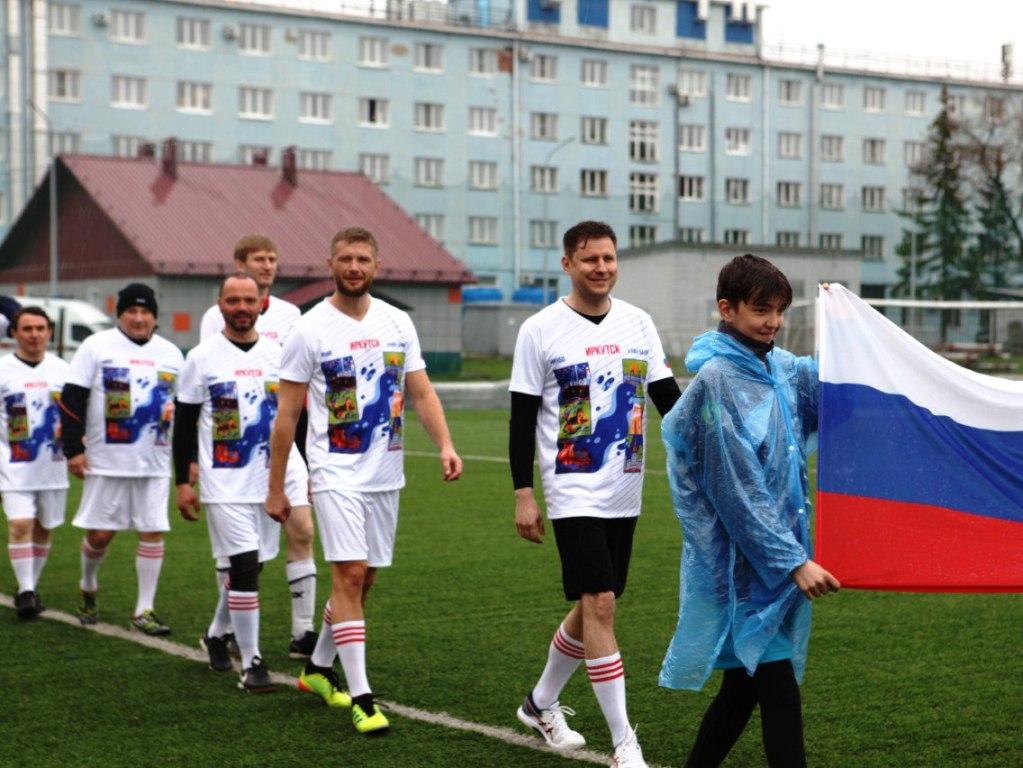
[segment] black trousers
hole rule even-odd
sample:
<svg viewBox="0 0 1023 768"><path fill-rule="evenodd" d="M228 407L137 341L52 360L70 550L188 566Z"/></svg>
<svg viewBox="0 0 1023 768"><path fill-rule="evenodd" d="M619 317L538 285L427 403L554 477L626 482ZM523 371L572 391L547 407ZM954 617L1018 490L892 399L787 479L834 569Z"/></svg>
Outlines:
<svg viewBox="0 0 1023 768"><path fill-rule="evenodd" d="M684 768L716 768L725 758L745 728L755 705L760 704L763 741L769 768L805 768L806 764L802 722L800 692L790 660L788 659L759 665L752 677L742 668L725 670L720 690L704 716L694 745Z"/></svg>

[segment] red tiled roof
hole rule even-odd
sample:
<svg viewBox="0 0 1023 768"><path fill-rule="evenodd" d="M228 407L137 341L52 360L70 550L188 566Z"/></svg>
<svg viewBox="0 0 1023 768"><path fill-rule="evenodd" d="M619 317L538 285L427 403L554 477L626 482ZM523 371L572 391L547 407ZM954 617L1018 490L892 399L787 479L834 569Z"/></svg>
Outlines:
<svg viewBox="0 0 1023 768"><path fill-rule="evenodd" d="M163 172L159 160L64 154L60 159L159 275L217 275L230 270L233 245L243 234L262 233L276 241L280 257L280 277L317 278L325 276L330 239L341 227L356 225L370 229L379 241L381 265L378 281L460 284L475 281L471 272L423 230L396 203L361 173L299 170L294 187L283 179L279 167L178 163L176 179Z"/></svg>

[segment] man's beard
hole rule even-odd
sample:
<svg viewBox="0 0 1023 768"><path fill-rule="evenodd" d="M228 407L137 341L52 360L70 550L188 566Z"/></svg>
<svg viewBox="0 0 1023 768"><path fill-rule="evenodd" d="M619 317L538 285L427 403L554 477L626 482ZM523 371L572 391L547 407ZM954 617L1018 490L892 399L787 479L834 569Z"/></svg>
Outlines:
<svg viewBox="0 0 1023 768"><path fill-rule="evenodd" d="M338 292L347 297L352 298L358 298L364 296L369 290L372 284L372 279L367 279L359 288L353 289L347 287L342 278L335 278L335 282Z"/></svg>
<svg viewBox="0 0 1023 768"><path fill-rule="evenodd" d="M245 316L245 318L248 322L244 327L239 324L235 318L235 316L229 316L225 319L225 323L234 333L244 333L251 330L254 326L256 321L254 316Z"/></svg>

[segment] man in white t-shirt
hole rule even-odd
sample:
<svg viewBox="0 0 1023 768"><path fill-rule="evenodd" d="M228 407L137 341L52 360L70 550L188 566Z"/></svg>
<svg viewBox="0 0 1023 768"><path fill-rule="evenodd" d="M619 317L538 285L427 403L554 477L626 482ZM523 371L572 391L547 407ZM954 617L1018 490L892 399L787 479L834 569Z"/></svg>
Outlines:
<svg viewBox="0 0 1023 768"><path fill-rule="evenodd" d="M25 307L12 317L10 328L16 343L16 350L0 359L0 492L8 522L8 553L18 585L14 608L21 619L35 618L44 608L38 596L37 584L49 553L52 530L64 522L68 484L66 463L60 441L59 399L70 367L63 359L46 351L52 332L52 321L40 307Z"/></svg>
<svg viewBox="0 0 1023 768"><path fill-rule="evenodd" d="M368 291L379 268L378 245L371 231L351 226L334 236L327 265L336 284L336 292L301 317L284 343L278 413L271 439L271 467L266 509L274 519L287 520L290 505L284 489L285 459L292 444L297 417L308 392L309 426L306 446L320 539L333 573L333 593L325 608L323 627L313 653L298 681L300 688L330 698L329 674L335 655L339 657L351 697L353 724L360 733L380 732L390 725L374 702L365 667L366 630L363 607L378 568L391 565L397 521L399 488L403 487L403 407L406 390L426 430L439 450L444 481L457 480L463 463L453 448L440 401L429 382L414 325L406 313L370 296Z"/></svg>
<svg viewBox="0 0 1023 768"><path fill-rule="evenodd" d="M610 295L617 277L616 236L605 223L584 220L564 234L562 266L571 279L570 294L524 321L518 334L511 377L510 462L515 490L516 527L521 537L541 544L545 526L533 492L533 462L538 442L544 496L560 556L565 597L574 604L552 639L544 672L517 712L520 722L536 730L556 749L574 749L585 745L585 739L567 725L559 697L565 684L584 659L591 685L610 729L616 768L640 768L646 764L627 715L623 665L614 633L615 601L624 592L635 527L640 510L645 453L646 404L648 395L661 414L668 412L680 394L649 314Z"/></svg>
<svg viewBox="0 0 1023 768"><path fill-rule="evenodd" d="M316 599L316 568L312 549L314 530L308 496L308 471L300 453L293 453L289 459L286 489L293 510L283 528L287 544L285 573L291 594L292 622L289 655L297 659L308 659L317 639L313 624ZM297 306L269 294L279 267L278 247L268 236L251 234L242 237L234 247L234 263L239 271L252 277L258 285L261 301L255 329L263 339L282 345L287 333L302 314ZM230 636L230 618L227 606L227 591L224 585L229 563L219 557L216 562L220 599L214 621L215 628L222 628ZM202 319L200 337L203 341L223 331L226 320L217 304L207 310ZM299 435L304 437L304 422L299 427Z"/></svg>
<svg viewBox="0 0 1023 768"><path fill-rule="evenodd" d="M84 480L82 496L73 524L87 531L81 545L81 601L77 615L84 625L98 621L96 601L99 568L116 531L134 529L139 537L136 558L138 595L131 628L149 635L168 635L171 629L160 621L153 610L156 590L164 555L163 533L169 530L168 508L171 440L174 412L174 396L184 357L175 345L155 333L158 308L154 291L145 284L131 283L118 293L117 327L89 336L75 353L62 395L61 420L64 452L70 472Z"/></svg>

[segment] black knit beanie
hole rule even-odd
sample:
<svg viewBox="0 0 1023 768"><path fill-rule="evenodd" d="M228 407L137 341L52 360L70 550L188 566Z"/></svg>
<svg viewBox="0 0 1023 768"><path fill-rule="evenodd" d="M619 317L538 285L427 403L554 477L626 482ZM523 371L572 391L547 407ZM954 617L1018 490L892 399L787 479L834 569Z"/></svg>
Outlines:
<svg viewBox="0 0 1023 768"><path fill-rule="evenodd" d="M125 311L134 306L140 306L149 309L155 317L159 314L154 291L147 285L140 283L131 283L119 291L116 312L118 317Z"/></svg>

